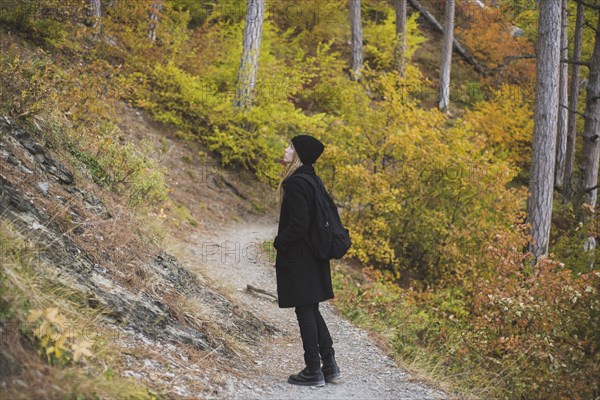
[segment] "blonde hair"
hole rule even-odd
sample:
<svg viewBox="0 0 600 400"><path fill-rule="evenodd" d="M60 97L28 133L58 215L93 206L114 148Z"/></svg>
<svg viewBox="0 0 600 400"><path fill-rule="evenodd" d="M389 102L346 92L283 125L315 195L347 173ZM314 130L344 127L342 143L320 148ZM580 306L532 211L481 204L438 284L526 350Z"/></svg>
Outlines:
<svg viewBox="0 0 600 400"><path fill-rule="evenodd" d="M293 160L288 164L284 168L281 175L281 180L279 183L277 191L278 197L278 203L279 209L280 211L283 199L283 186L282 184L284 180L295 172L299 167L303 165L297 153L298 152L294 152Z"/></svg>

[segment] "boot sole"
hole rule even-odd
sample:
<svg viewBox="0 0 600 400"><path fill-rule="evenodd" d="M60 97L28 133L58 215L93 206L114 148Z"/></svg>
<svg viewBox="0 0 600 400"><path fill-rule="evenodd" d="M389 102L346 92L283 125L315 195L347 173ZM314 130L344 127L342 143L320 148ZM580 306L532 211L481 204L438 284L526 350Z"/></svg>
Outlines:
<svg viewBox="0 0 600 400"><path fill-rule="evenodd" d="M291 384L303 386L309 386L322 387L326 385L325 381L321 381L316 383L312 382L302 382L290 380L289 377L287 382Z"/></svg>
<svg viewBox="0 0 600 400"><path fill-rule="evenodd" d="M328 383L337 383L337 382L340 378L341 377L341 373L338 373L325 377L325 381Z"/></svg>

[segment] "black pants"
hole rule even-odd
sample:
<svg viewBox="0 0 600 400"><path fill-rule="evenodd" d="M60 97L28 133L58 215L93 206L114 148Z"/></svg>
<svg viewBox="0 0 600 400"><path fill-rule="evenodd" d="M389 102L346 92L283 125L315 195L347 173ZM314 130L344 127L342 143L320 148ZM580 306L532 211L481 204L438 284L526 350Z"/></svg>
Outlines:
<svg viewBox="0 0 600 400"><path fill-rule="evenodd" d="M306 364L312 371L320 369L320 361L319 354L323 359L333 352L333 342L326 324L318 309L319 303L309 305L299 306L295 308L303 344L304 354L304 359Z"/></svg>

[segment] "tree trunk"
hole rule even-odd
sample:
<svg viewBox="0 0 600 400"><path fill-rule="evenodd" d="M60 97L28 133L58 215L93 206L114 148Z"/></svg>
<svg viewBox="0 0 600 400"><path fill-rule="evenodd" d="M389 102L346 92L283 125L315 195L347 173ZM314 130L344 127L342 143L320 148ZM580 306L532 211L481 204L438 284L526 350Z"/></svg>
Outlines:
<svg viewBox="0 0 600 400"><path fill-rule="evenodd" d="M349 0L350 21L351 27L352 60L351 77L354 80L358 80L361 75L361 70L363 66L363 47L362 32L361 9L361 0Z"/></svg>
<svg viewBox="0 0 600 400"><path fill-rule="evenodd" d="M249 107L253 104L256 79L258 72L258 66L265 9L265 0L248 0L247 7L245 27L244 27L242 56L237 78L236 91L234 102L234 107L244 109Z"/></svg>
<svg viewBox="0 0 600 400"><path fill-rule="evenodd" d="M556 153L555 176L555 186L559 191L563 192L566 160L567 139L568 129L568 112L566 107L568 103L568 64L565 62L561 62L560 67L559 90L559 100L558 119L557 134ZM561 59L568 59L568 48L567 27L568 23L567 6L567 0L562 0L561 25Z"/></svg>
<svg viewBox="0 0 600 400"><path fill-rule="evenodd" d="M584 203L590 207L586 207L590 212L585 212L579 206L580 214L580 221L585 221L592 217L596 206L600 149L600 12L595 37L595 45L590 63L590 70L588 82L586 89L586 104L585 121L583 137L583 143L580 172L581 170L580 189Z"/></svg>
<svg viewBox="0 0 600 400"><path fill-rule="evenodd" d="M405 75L405 67L406 39L407 29L406 25L407 21L407 0L395 0L396 12L396 39L394 59L395 61L395 68L403 78Z"/></svg>
<svg viewBox="0 0 600 400"><path fill-rule="evenodd" d="M563 202L567 203L571 201L573 197L573 175L577 130L577 113L579 94L579 78L580 64L573 64L572 69L569 98L569 114L567 143L563 192ZM574 38L573 53L572 60L580 60L581 56L582 39L584 20L584 5L578 2Z"/></svg>
<svg viewBox="0 0 600 400"><path fill-rule="evenodd" d="M156 29L158 25L159 21L159 15L161 11L163 6L162 1L157 1L151 5L150 10L150 24L148 37L153 43L156 39Z"/></svg>
<svg viewBox="0 0 600 400"><path fill-rule="evenodd" d="M453 43L454 49L470 64L482 75L486 75L486 70L469 52L461 43L454 38ZM429 11L417 0L409 0L410 4L430 23L435 27L438 31L443 33L444 29L443 27Z"/></svg>
<svg viewBox="0 0 600 400"><path fill-rule="evenodd" d="M439 102L438 107L441 112L446 112L448 109L450 98L450 81L451 65L453 44L453 40L455 5L455 0L446 0L445 13L445 20L443 38L440 67L440 83Z"/></svg>
<svg viewBox="0 0 600 400"><path fill-rule="evenodd" d="M585 223L594 220L598 221L598 214L596 210L598 187L598 179L600 159L600 14L599 12L595 38L595 44L590 63L590 70L588 82L586 89L586 106L581 165L580 191L582 195L583 205L577 208L580 221ZM583 248L588 254L589 270L593 270L597 242L595 237L589 236L583 244Z"/></svg>
<svg viewBox="0 0 600 400"><path fill-rule="evenodd" d="M555 154L559 92L560 49L561 29L561 6L562 0L545 0L540 2L537 51L536 86L536 96L534 116L533 149L529 187L530 197L528 203L528 216L533 242L528 245L537 262L540 256L547 254L551 221L553 193Z"/></svg>
<svg viewBox="0 0 600 400"><path fill-rule="evenodd" d="M89 6L88 14L90 19L90 25L94 31L93 35L95 40L100 36L101 28L101 0L88 0Z"/></svg>

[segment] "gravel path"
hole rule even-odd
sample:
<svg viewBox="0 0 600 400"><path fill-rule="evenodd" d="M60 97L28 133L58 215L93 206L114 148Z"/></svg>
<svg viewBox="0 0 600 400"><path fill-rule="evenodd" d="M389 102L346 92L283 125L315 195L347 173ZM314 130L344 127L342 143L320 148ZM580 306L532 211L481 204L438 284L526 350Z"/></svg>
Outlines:
<svg viewBox="0 0 600 400"><path fill-rule="evenodd" d="M210 232L198 232L189 237L185 255L195 258L202 267L201 272L212 282L212 286L221 287L260 318L281 330L281 334L275 334L271 337L267 337L259 347L252 349L255 353L254 366L249 367L246 378L233 378L215 398L312 399L445 399L452 398L441 391L415 381L407 372L400 368L372 342L365 331L354 326L337 312L330 302L321 303L320 309L332 335L337 360L342 373L339 383L329 384L321 388L295 386L287 383L288 374L299 372L304 366L301 340L293 308L280 309L275 301L267 296L246 291L248 284L276 294L276 285L274 263L266 253L258 251L262 242L274 239L278 222L272 218L263 217L249 222L238 222L226 227L214 229Z"/></svg>

